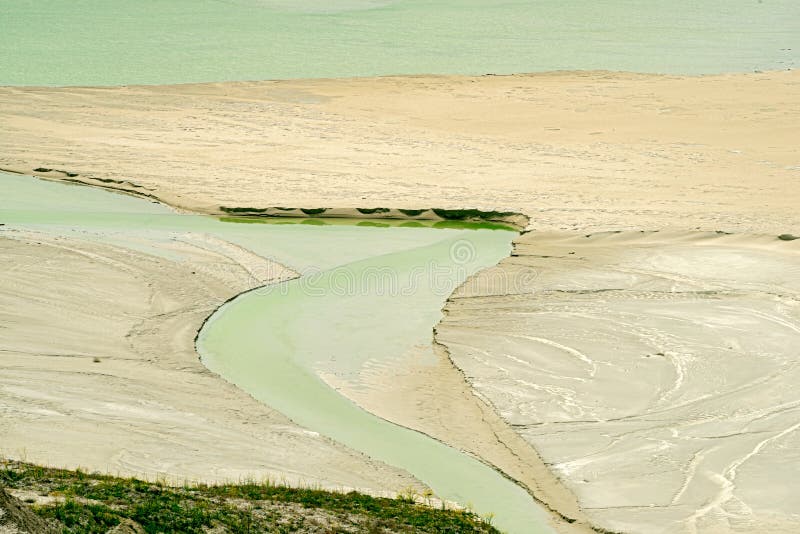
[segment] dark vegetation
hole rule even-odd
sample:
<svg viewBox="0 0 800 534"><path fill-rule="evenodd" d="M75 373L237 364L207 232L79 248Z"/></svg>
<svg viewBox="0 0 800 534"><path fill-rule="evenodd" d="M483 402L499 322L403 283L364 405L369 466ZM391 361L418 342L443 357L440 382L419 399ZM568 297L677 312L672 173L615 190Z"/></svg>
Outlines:
<svg viewBox="0 0 800 534"><path fill-rule="evenodd" d="M122 180L118 180L107 178L90 178L94 180L105 183L109 183L124 184L129 183L129 182ZM77 174L73 174L67 173L66 172L67 176L77 176ZM131 183L130 185L136 186L137 187L141 187L139 186Z"/></svg>
<svg viewBox="0 0 800 534"><path fill-rule="evenodd" d="M391 211L389 208L357 208L357 212L358 211L363 214L387 213Z"/></svg>
<svg viewBox="0 0 800 534"><path fill-rule="evenodd" d="M427 209L399 209L398 211L408 216L417 216L429 210Z"/></svg>
<svg viewBox="0 0 800 534"><path fill-rule="evenodd" d="M483 211L475 209L444 209L434 208L433 210L435 214L444 219L451 220L484 219L482 220L496 220L515 215L517 214L513 212Z"/></svg>
<svg viewBox="0 0 800 534"><path fill-rule="evenodd" d="M301 211L307 215L317 215L323 213L328 210L326 209L328 208L301 208Z"/></svg>
<svg viewBox="0 0 800 534"><path fill-rule="evenodd" d="M431 226L434 228L469 229L478 230L478 229L493 230L514 230L513 226L506 225L501 223L483 222L455 221L438 221Z"/></svg>
<svg viewBox="0 0 800 534"><path fill-rule="evenodd" d="M18 462L0 463L0 485L12 489L20 489L58 498L48 504L28 505L39 517L57 520L63 524L65 533L104 533L126 519L134 520L149 533L200 533L212 528L219 532L244 533L269 532L322 532L339 533L349 532L496 533L496 529L470 512L430 507L418 502L414 493L395 499L371 497L357 492L341 493L312 489L302 489L267 483L169 486L163 483L42 467Z"/></svg>
<svg viewBox="0 0 800 534"><path fill-rule="evenodd" d="M267 210L267 208L262 208L240 207L233 207L231 208L223 206L220 206L220 210L226 213L265 213Z"/></svg>
<svg viewBox="0 0 800 534"><path fill-rule="evenodd" d="M54 169L41 167L39 167L34 169L34 172L47 173L54 171ZM73 178L78 176L78 173L74 173L66 171L60 170L55 169L56 172L60 172L68 177L72 177ZM109 181L113 181L117 183L124 183L113 180L108 180Z"/></svg>
<svg viewBox="0 0 800 534"><path fill-rule="evenodd" d="M431 209L398 209L397 211L408 217L416 217L428 211L432 211L438 216L446 221L477 222L493 221L498 222L503 221L518 214L514 212L486 211L475 209L444 209L435 208ZM220 206L221 211L228 214L271 216L278 216L274 213L270 214L270 210L293 211L298 208L278 207L268 208L242 207L230 207ZM356 208L356 211L364 215L389 214L393 211L389 208ZM303 214L311 216L320 215L328 211L328 208L299 208Z"/></svg>

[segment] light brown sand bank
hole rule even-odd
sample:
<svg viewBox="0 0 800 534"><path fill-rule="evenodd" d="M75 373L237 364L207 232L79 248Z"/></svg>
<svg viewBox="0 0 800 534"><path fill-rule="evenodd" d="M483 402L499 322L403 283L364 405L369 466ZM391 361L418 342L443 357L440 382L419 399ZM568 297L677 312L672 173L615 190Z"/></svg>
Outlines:
<svg viewBox="0 0 800 534"><path fill-rule="evenodd" d="M800 404L798 354L800 343L800 241L783 241L778 238L700 233L628 233L585 236L529 233L519 238L514 255L473 278L452 296L437 335L480 396L488 400L576 494L583 509L593 523L616 531L650 533L796 532L800 526L798 483L800 476Z"/></svg>
<svg viewBox="0 0 800 534"><path fill-rule="evenodd" d="M258 207L474 208L519 211L532 216L531 228L583 230L678 227L780 233L800 228L800 147L800 72L788 72L700 77L659 76L601 72L472 77L423 77L233 83L123 88L0 88L0 167L29 171L39 167L67 170L85 181L116 180L105 184L153 194L173 205L213 212L221 206Z"/></svg>
<svg viewBox="0 0 800 534"><path fill-rule="evenodd" d="M194 335L202 322L221 302L255 284L281 280L294 274L280 266L214 240L171 241L160 245L180 259L174 261L91 240L24 231L5 230L0 240L0 351L3 363L0 373L0 437L0 455L38 463L171 480L231 481L267 479L335 488L360 488L373 492L394 492L408 485L420 486L410 475L369 459L298 426L205 369L194 350ZM255 280L251 272L259 272L268 279Z"/></svg>

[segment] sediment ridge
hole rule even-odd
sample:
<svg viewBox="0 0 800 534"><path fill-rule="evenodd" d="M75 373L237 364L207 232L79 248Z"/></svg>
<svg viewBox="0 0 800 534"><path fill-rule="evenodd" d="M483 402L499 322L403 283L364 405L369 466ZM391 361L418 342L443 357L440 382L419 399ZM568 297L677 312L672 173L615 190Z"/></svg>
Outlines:
<svg viewBox="0 0 800 534"><path fill-rule="evenodd" d="M467 281L450 297L435 335L480 398L491 404L517 435L533 446L556 477L576 495L579 506L592 524L614 531L655 533L740 532L794 532L800 524L798 495L788 490L796 476L785 468L796 463L800 427L794 413L798 404L795 347L800 341L800 244L777 236L684 231L604 232L584 235L530 232L517 239L513 255Z"/></svg>
<svg viewBox="0 0 800 534"><path fill-rule="evenodd" d="M344 208L356 216L374 215L357 211L384 208L460 210L466 207L485 212L511 212L528 216L527 229L593 232L676 227L759 233L800 233L798 174L800 170L800 150L794 142L800 122L800 70L691 77L605 72L563 72L505 76L405 76L332 80L298 80L91 88L0 87L0 167L18 172L57 176L123 189L142 196L152 195L179 209L218 214L224 208Z"/></svg>

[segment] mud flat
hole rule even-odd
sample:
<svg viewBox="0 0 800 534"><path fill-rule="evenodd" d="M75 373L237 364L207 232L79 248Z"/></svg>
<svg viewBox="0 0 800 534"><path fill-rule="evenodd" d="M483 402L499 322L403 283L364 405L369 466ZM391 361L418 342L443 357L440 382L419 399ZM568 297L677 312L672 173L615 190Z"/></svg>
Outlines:
<svg viewBox="0 0 800 534"><path fill-rule="evenodd" d="M4 275L0 283L2 333L0 379L0 399L4 415L0 423L1 455L37 463L164 479L173 482L193 481L280 480L295 484L318 484L327 488L352 487L393 493L405 484L420 485L406 474L370 460L296 424L208 372L197 359L193 344L194 332L215 307L248 286L249 275L233 258L226 258L223 252L173 244L171 251L192 259L184 263L157 258L123 247L23 230L0 232L0 261ZM230 268L225 278L203 272L203 264ZM278 268L277 280L288 272Z"/></svg>
<svg viewBox="0 0 800 534"><path fill-rule="evenodd" d="M0 393L8 417L2 425L3 456L47 464L182 481L226 481L255 478L381 493L432 487L437 497L495 515L495 522L510 532L585 532L589 529L571 494L547 472L539 457L487 408L474 397L456 371L431 345L431 331L446 297L468 276L508 255L513 231L482 230L296 224L231 224L204 216L176 214L164 206L104 191L0 173L0 190L9 205L0 206L2 257L6 276L0 289L4 312ZM409 357L428 380L423 384L401 379L390 385L374 379L370 369L403 367ZM430 419L471 412L484 416L439 426L428 438ZM354 405L352 392L379 391L389 394L382 404ZM431 386L456 386L417 413ZM300 271L314 267L303 276L264 255L271 250ZM204 368L193 349L195 341L202 350ZM223 306L236 293L246 294ZM46 438L57 431L59 440Z"/></svg>
<svg viewBox="0 0 800 534"><path fill-rule="evenodd" d="M491 403L578 497L579 503L594 524L616 531L649 533L796 532L800 526L797 480L800 475L800 395L796 386L800 377L800 240L770 236L725 235L716 233L622 232L580 236L555 233L525 234L517 242L513 256L473 278L451 297L437 335L479 396Z"/></svg>
<svg viewBox="0 0 800 534"><path fill-rule="evenodd" d="M796 345L796 246L788 234L800 235L800 151L795 140L800 133L800 81L797 71L694 77L594 72L481 77L433 76L106 88L0 88L0 168L121 190L186 209L225 216L276 214L286 207L331 214L375 210L471 209L524 214L531 230L573 233L525 234L514 255L457 292L439 331L438 369L409 360L367 365L355 379L327 371L322 379L350 399L386 419L418 429L489 461L539 494L550 489L578 515L571 490L594 522L609 529L636 532L795 531L796 523L794 395L787 389L795 369L789 347ZM245 239L238 244L269 256L292 249ZM669 227L685 230L733 231L740 235L639 233ZM341 261L357 239L326 249ZM552 486L542 474L537 450L557 476ZM479 435L461 421L487 422ZM459 422L450 417L448 401L458 401ZM411 404L394 403L405 390ZM447 350L468 381L449 363ZM448 384L446 395L434 386Z"/></svg>
<svg viewBox="0 0 800 534"><path fill-rule="evenodd" d="M275 227L267 244L245 236L260 235L258 229L223 224L209 218L178 215L166 207L96 189L43 182L32 178L0 175L0 221L0 261L4 275L0 281L1 336L0 397L5 416L0 421L1 455L43 464L162 479L173 482L261 480L266 479L334 488L357 488L374 493L393 493L406 486L424 486L405 472L371 460L293 422L207 370L199 360L194 345L195 333L210 314L227 300L248 289L296 277L297 272L233 242L237 236L252 248L283 250L301 228ZM291 262L304 267L302 246L297 248ZM339 261L334 253L327 261Z"/></svg>
<svg viewBox="0 0 800 534"><path fill-rule="evenodd" d="M492 265L509 254L512 232L492 231L442 232L422 230L440 234L440 240L429 245L347 264L313 277L294 280L243 295L218 310L202 328L196 348L208 368L300 424L391 465L402 467L430 486L439 498L470 504L479 514L494 514L494 525L508 533L549 532L547 513L531 499L531 494L557 513L573 521L584 519L573 499L547 471L528 445L512 438L510 429L472 396L451 364L448 372L432 346L431 329L439 320L441 305L456 286L479 265ZM426 380L410 380L400 369L414 368L425 373ZM442 420L432 439L411 429L429 432L431 418ZM556 526L585 532L586 524L559 521ZM496 473L492 467L519 481L519 485ZM428 264L436 272L422 273L418 267ZM440 392L441 400L429 395L428 387ZM375 399L377 390L383 402L361 402ZM458 452L458 448L472 453L474 457ZM473 416L463 420L450 420L465 415ZM372 414L400 423L392 424Z"/></svg>

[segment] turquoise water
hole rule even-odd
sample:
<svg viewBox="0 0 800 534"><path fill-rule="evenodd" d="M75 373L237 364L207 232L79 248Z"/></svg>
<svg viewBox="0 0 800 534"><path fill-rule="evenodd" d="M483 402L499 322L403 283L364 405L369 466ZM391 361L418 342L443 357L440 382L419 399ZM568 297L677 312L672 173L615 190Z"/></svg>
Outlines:
<svg viewBox="0 0 800 534"><path fill-rule="evenodd" d="M162 205L101 190L0 173L0 235L22 228L115 244L154 254L163 254L163 242L185 240L188 233L209 235L235 243L305 273L302 278L246 293L217 311L202 330L198 344L204 363L212 370L300 424L377 459L410 472L433 489L438 496L495 516L495 524L510 533L550 533L546 513L524 490L479 461L422 434L391 424L369 413L336 392L320 378L320 373L357 383L360 371L370 363L400 360L423 347L430 349L432 328L439 321L444 300L467 276L508 256L514 231L480 229L428 228L292 224L232 224L210 217L175 213Z"/></svg>
<svg viewBox="0 0 800 534"><path fill-rule="evenodd" d="M345 221L325 221L324 225L306 224L314 219L299 219L296 224L284 224L287 220L279 220L272 224L234 224L212 217L177 213L165 206L128 195L111 193L101 189L42 180L0 172L0 223L23 225L28 228L42 228L76 234L83 239L94 239L131 246L135 244L138 250L163 255L165 251L157 244L178 239L186 232L205 233L239 245L260 256L274 260L299 272L317 273L367 258L421 247L440 241L447 232L456 230L409 227L380 227L338 224ZM508 236L508 232L493 235ZM155 245L147 247L148 241Z"/></svg>
<svg viewBox="0 0 800 534"><path fill-rule="evenodd" d="M677 0L668 3L631 0L579 1L543 0L227 0L1 0L0 5L0 85L104 85L430 73L507 73L570 69L596 69L693 74L790 68L800 63L800 3L795 0Z"/></svg>
<svg viewBox="0 0 800 534"><path fill-rule="evenodd" d="M476 231L470 234L458 232L429 245L348 264L322 273L316 277L290 281L269 289L249 293L226 305L207 323L198 340L198 349L206 366L296 422L391 465L400 466L428 484L439 497L461 503L469 503L479 514L495 513L494 524L506 532L524 534L551 532L544 513L525 491L480 462L419 433L393 425L366 412L327 386L314 371L321 368L338 380L353 380L366 363L402 356L417 347L431 344L431 329L440 318L440 309L455 283L480 266L491 265L509 253L509 232ZM435 277L418 274L417 268L432 262L449 275L447 284L436 283ZM460 245L481 253L462 265L453 253Z"/></svg>

